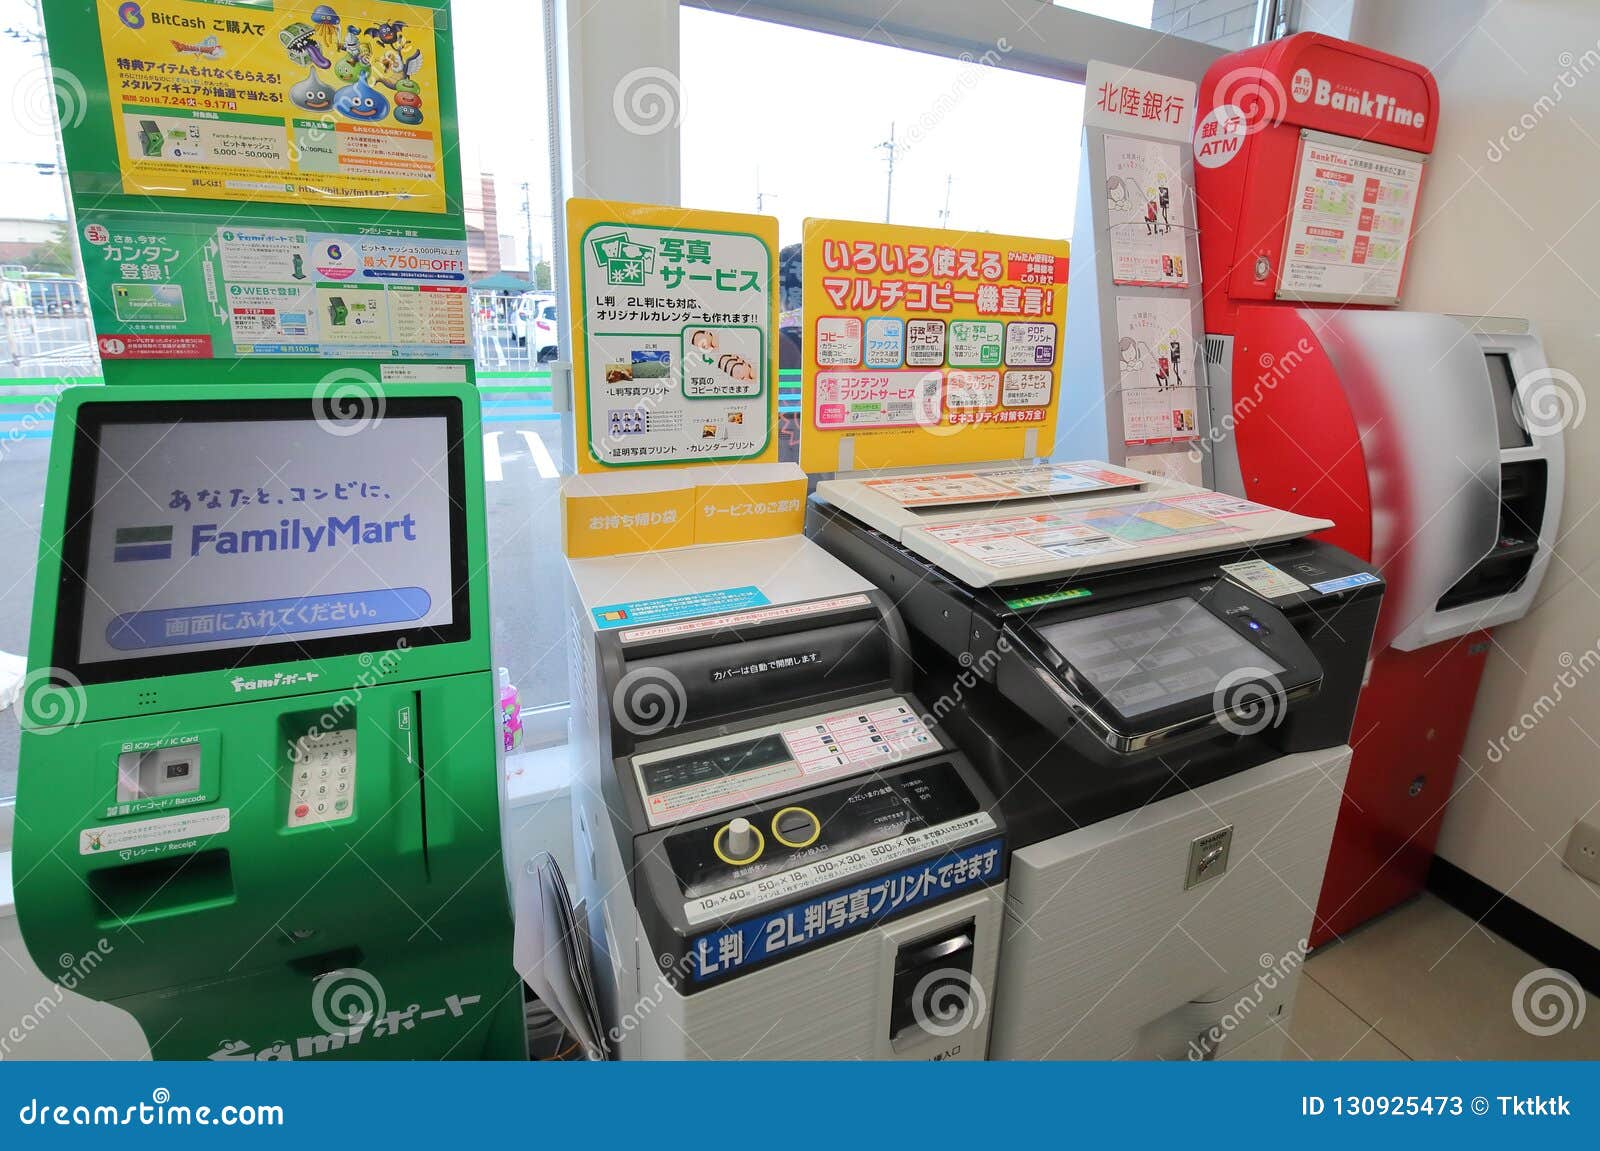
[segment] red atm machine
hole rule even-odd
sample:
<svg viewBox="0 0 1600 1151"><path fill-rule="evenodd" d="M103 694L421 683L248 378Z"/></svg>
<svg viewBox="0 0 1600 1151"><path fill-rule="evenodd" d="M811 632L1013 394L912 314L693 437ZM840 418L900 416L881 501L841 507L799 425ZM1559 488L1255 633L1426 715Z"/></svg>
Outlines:
<svg viewBox="0 0 1600 1151"><path fill-rule="evenodd" d="M1422 890L1456 774L1494 625L1526 613L1545 571L1559 518L1562 478L1559 388L1529 325L1518 320L1411 313L1397 308L1408 254L1414 244L1470 242L1470 237L1418 236L1416 208L1439 113L1438 89L1427 68L1382 52L1303 32L1216 61L1201 84L1194 147L1203 273L1213 486L1336 524L1324 537L1380 567L1389 586L1351 739L1355 751L1310 942L1324 943ZM1319 572L1288 572L1306 584L1319 584Z"/></svg>

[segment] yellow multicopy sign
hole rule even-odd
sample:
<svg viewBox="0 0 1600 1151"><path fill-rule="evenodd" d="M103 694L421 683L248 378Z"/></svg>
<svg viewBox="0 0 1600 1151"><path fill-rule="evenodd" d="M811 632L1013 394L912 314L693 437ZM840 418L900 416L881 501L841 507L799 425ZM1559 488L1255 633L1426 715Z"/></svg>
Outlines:
<svg viewBox="0 0 1600 1151"><path fill-rule="evenodd" d="M1054 442L1070 246L1064 241L809 218L804 225L803 261L804 379L801 419L801 464L810 473L1048 456Z"/></svg>
<svg viewBox="0 0 1600 1151"><path fill-rule="evenodd" d="M358 7L279 0L246 5L202 0L98 0L98 16L123 192L218 199L293 202L443 212L446 206L433 10L424 7L365 0Z"/></svg>
<svg viewBox="0 0 1600 1151"><path fill-rule="evenodd" d="M777 352L775 343L777 222L771 217L577 199L567 202L570 298L572 302L573 366L578 471L594 472L678 465L769 462L777 460L776 409Z"/></svg>

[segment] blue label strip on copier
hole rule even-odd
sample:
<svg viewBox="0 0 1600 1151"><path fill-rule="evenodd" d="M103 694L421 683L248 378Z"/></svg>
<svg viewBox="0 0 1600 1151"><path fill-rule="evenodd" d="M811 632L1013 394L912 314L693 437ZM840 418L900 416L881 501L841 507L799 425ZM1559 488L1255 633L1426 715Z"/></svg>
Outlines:
<svg viewBox="0 0 1600 1151"><path fill-rule="evenodd" d="M604 630L632 625L642 625L716 614L769 605L769 599L757 586L746 586L651 599L631 601L591 608L597 628Z"/></svg>
<svg viewBox="0 0 1600 1151"><path fill-rule="evenodd" d="M695 937L690 943L692 977L697 983L717 978L775 957L813 947L840 934L982 885L998 876L1003 845L1001 839L993 838L820 897Z"/></svg>

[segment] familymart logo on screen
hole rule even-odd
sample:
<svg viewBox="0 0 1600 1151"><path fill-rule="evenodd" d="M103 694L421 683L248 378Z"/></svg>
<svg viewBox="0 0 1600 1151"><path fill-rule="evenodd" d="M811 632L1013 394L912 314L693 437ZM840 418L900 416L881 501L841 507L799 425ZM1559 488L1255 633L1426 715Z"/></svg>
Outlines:
<svg viewBox="0 0 1600 1151"><path fill-rule="evenodd" d="M322 522L285 518L275 527L233 530L214 523L194 524L189 533L189 556L252 554L275 552L301 552L312 554L338 549L418 540L416 517L409 513L394 519L374 519L355 514L345 517L332 517ZM173 525L149 525L120 528L115 533L114 563L172 559Z"/></svg>
<svg viewBox="0 0 1600 1151"><path fill-rule="evenodd" d="M308 523L298 518L281 520L276 528L229 530L214 524L196 524L191 528L190 556L198 556L207 552L222 555L286 551L313 554L321 550L401 542L415 542L417 538L415 517L408 513L395 519L372 519L356 514L341 518L333 516L321 523Z"/></svg>
<svg viewBox="0 0 1600 1151"><path fill-rule="evenodd" d="M116 529L113 560L118 563L170 559L172 555L173 525L161 525L137 526Z"/></svg>

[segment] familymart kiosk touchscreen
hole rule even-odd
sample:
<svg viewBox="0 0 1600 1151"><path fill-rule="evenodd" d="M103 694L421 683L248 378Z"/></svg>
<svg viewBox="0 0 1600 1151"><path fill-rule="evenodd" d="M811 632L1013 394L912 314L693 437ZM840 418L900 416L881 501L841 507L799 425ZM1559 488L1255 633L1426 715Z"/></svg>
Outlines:
<svg viewBox="0 0 1600 1151"><path fill-rule="evenodd" d="M47 970L61 955L104 954L79 990L131 1011L159 1057L242 1058L513 1056L522 1054L521 999L510 961L511 929L499 843L499 792L484 571L482 498L476 400L468 387L388 388L381 404L354 417L292 388L142 389L136 397L92 389L67 394L52 457L35 612L33 666L51 669L52 682L29 701L18 789L31 820L16 830L18 855L36 861L17 881L19 917L31 954Z"/></svg>

